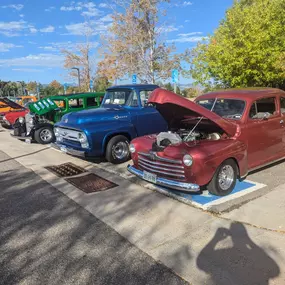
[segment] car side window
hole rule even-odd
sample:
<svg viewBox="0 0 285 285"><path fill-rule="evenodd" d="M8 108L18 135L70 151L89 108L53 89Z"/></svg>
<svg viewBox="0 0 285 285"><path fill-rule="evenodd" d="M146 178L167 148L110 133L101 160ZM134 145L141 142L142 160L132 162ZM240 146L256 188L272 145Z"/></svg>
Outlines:
<svg viewBox="0 0 285 285"><path fill-rule="evenodd" d="M131 107L138 107L138 98L137 93L133 90L129 96L126 106L127 105Z"/></svg>
<svg viewBox="0 0 285 285"><path fill-rule="evenodd" d="M69 102L69 108L73 109L74 108L82 108L83 106L83 99L70 99Z"/></svg>
<svg viewBox="0 0 285 285"><path fill-rule="evenodd" d="M281 114L285 114L285 97L280 97L280 104Z"/></svg>
<svg viewBox="0 0 285 285"><path fill-rule="evenodd" d="M268 98L263 98L258 100L253 103L250 109L249 116L252 119L259 119L268 118L277 114L276 107L276 101L275 97L270 97Z"/></svg>
<svg viewBox="0 0 285 285"><path fill-rule="evenodd" d="M99 106L98 105L98 104L95 97L90 97L92 98L87 98L87 107Z"/></svg>
<svg viewBox="0 0 285 285"><path fill-rule="evenodd" d="M149 98L149 94L150 95L152 91L148 90L142 90L144 91L140 91L140 95L141 103L143 107L145 106Z"/></svg>

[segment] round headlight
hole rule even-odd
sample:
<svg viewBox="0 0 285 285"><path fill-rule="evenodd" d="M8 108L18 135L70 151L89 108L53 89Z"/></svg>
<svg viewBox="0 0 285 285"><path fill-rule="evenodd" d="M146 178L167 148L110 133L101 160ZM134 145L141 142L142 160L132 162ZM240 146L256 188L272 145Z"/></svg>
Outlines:
<svg viewBox="0 0 285 285"><path fill-rule="evenodd" d="M25 121L24 117L19 117L18 122L19 120L19 123L23 124Z"/></svg>
<svg viewBox="0 0 285 285"><path fill-rule="evenodd" d="M187 166L191 166L193 162L193 159L191 155L186 154L183 158L183 163Z"/></svg>
<svg viewBox="0 0 285 285"><path fill-rule="evenodd" d="M135 153L136 150L134 145L132 144L130 144L129 149L131 153Z"/></svg>
<svg viewBox="0 0 285 285"><path fill-rule="evenodd" d="M87 142L87 138L85 134L83 133L78 133L78 140L82 143L83 143Z"/></svg>
<svg viewBox="0 0 285 285"><path fill-rule="evenodd" d="M58 136L59 134L59 129L58 128L54 128L54 132L55 136Z"/></svg>

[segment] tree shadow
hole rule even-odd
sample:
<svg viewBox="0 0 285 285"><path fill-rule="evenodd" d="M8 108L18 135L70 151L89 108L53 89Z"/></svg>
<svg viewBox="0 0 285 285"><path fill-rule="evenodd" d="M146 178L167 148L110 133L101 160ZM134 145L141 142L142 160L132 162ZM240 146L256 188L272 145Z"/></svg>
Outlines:
<svg viewBox="0 0 285 285"><path fill-rule="evenodd" d="M164 266L156 262L98 219L46 182L33 172L21 166L16 162L9 161L9 157L0 155L7 161L5 171L0 173L0 283L4 285L13 284L70 284L114 284L118 285L137 284L166 284L170 280L172 284L187 284ZM58 181L58 177L53 178Z"/></svg>
<svg viewBox="0 0 285 285"><path fill-rule="evenodd" d="M198 257L196 262L198 267L209 275L209 282L206 284L217 285L228 285L232 284L241 285L265 285L269 284L269 280L277 277L280 273L280 269L277 263L260 247L251 240L243 224L239 223L232 223L229 229L223 228L219 228L210 242L203 248Z"/></svg>

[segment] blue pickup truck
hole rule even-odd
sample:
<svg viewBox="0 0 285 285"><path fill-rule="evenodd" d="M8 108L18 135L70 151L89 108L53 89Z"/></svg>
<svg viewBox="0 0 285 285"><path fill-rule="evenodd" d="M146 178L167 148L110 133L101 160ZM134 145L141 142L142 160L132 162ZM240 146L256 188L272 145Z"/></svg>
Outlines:
<svg viewBox="0 0 285 285"><path fill-rule="evenodd" d="M153 107L146 104L150 93L159 86L156 85L144 84L136 85L126 85L114 86L107 89L100 108L91 110L86 110L67 114L63 116L60 122L55 125L54 131L56 138L56 143L52 146L64 152L76 156L88 158L105 156L108 161L115 164L121 163L126 161L130 158L129 147L129 142L133 139L140 136L156 133L167 130L167 123L158 111Z"/></svg>

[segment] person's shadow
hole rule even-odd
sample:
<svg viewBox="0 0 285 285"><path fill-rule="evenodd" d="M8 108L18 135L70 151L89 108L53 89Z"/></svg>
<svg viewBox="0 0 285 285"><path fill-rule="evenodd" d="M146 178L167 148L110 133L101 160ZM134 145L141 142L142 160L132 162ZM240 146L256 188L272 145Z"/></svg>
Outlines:
<svg viewBox="0 0 285 285"><path fill-rule="evenodd" d="M232 223L230 229L223 228L219 228L212 239L200 253L197 259L197 267L209 275L210 279L206 284L211 285L215 284L220 285L226 284L227 285L265 285L269 284L269 280L276 277L280 274L280 270L277 264L263 249L258 246L250 239L244 226L240 223Z"/></svg>

